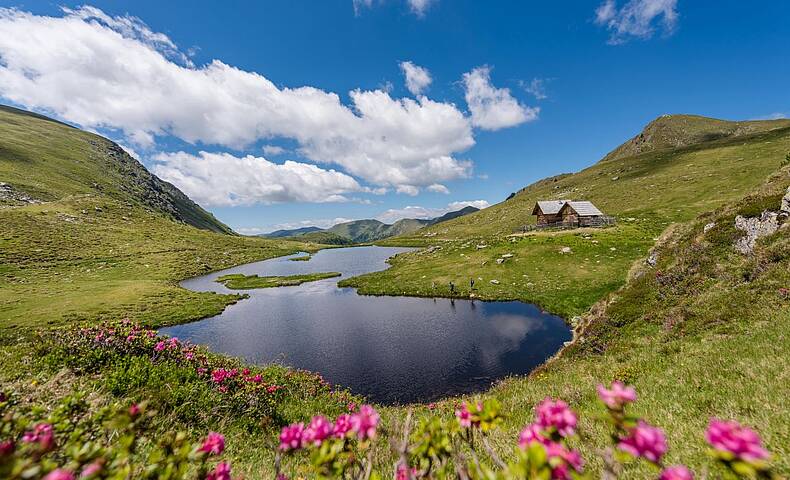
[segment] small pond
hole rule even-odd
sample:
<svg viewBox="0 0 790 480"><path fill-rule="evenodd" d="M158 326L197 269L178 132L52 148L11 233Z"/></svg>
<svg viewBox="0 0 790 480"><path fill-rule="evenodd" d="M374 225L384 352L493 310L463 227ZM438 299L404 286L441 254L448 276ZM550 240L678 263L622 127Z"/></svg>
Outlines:
<svg viewBox="0 0 790 480"><path fill-rule="evenodd" d="M371 401L388 404L429 401L446 396L483 390L493 382L506 376L527 373L556 352L573 335L562 318L543 312L536 306L519 302L500 302L358 295L354 289L336 287L340 279L387 268L387 258L410 249L372 246L321 250L308 261L291 261L289 256L244 265L183 281L182 286L190 290L237 293L214 281L217 277L231 273L267 275L291 275L315 272L340 271L343 276L295 286L242 291L251 297L227 308L220 315L195 322L161 329L162 333L207 346L214 351L241 357L258 364L277 362L321 373L327 381L368 397Z"/></svg>

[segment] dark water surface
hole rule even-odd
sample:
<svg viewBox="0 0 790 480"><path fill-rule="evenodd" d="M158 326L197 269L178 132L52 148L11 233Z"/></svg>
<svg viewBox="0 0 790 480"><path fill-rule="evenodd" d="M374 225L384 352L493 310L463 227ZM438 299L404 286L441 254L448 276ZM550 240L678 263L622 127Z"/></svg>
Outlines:
<svg viewBox="0 0 790 480"><path fill-rule="evenodd" d="M258 364L277 362L321 373L331 384L342 385L379 403L402 403L433 400L443 396L485 389L494 381L512 374L527 373L557 351L572 335L562 318L542 312L533 305L517 302L489 302L462 300L361 296L354 289L336 287L340 279L387 268L386 258L409 249L384 247L356 247L320 251L308 262L291 261L285 257L240 266L181 282L190 290L239 293L213 281L219 276L230 273L281 275L336 271L344 276L296 286L243 291L251 297L229 307L220 315L192 323L161 329L162 333L208 346L214 351L241 357Z"/></svg>

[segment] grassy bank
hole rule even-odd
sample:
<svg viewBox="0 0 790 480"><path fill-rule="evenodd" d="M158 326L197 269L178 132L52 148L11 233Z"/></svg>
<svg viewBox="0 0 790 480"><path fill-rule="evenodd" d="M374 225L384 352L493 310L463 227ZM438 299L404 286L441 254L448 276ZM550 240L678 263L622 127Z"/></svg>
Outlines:
<svg viewBox="0 0 790 480"><path fill-rule="evenodd" d="M449 295L448 284L454 282L459 296L530 301L568 317L580 315L577 341L552 362L526 378L508 378L468 401L495 397L502 403L505 420L490 442L505 456L537 403L548 395L565 399L580 413L584 444L579 446L594 473L600 468L593 450L603 445L607 434L593 419L600 410L594 384L617 379L635 385L641 397L635 412L666 430L671 446L668 463L683 462L699 469L705 456L702 433L710 415L736 419L760 430L781 472L790 473L790 342L787 337L790 313L786 288L790 287L790 232L787 227L758 243L753 256L741 256L731 246L740 234L732 227L736 214L757 215L765 208L775 209L790 180L787 168L762 185L790 150L790 130L782 128L678 148L610 158L578 174L537 182L502 204L386 243L434 247L394 257L391 269L342 282L373 294ZM229 456L237 470L251 478L271 476L277 428L281 423L307 420L314 414L337 415L347 402L361 400L329 389L318 376L274 365L254 369L232 359L200 352L212 368L254 370L290 392L269 410L247 409L257 397L231 398L181 358L160 357L148 343L140 350L92 348L95 336L68 334L65 340L51 329L70 325L94 327L103 320L129 320L151 326L183 322L217 313L240 296L190 292L177 286L181 279L247 262L315 249L318 245L224 235L192 227L122 189L95 188L90 184L110 181L97 170L58 173L69 180L36 182L36 164L7 154L8 146L49 149L40 154L72 159L74 168L83 168L95 136L80 132L30 140L28 129L3 127L4 141L0 165L39 202L9 201L0 207L0 381L25 399L50 409L76 391L90 400L91 409L126 400L149 400L158 411L155 430L185 429L197 439L211 429L226 433ZM538 198L588 198L620 219L616 228L510 235L528 220L532 202ZM451 420L458 398L413 407L417 418L437 414ZM385 426L400 425L409 407L382 407ZM387 431L374 444L383 463L392 462ZM676 224L655 249L657 264L648 267L640 261L671 224ZM45 337L33 337L42 328Z"/></svg>
<svg viewBox="0 0 790 480"><path fill-rule="evenodd" d="M542 180L519 191L511 199L478 212L421 230L412 235L376 242L381 245L420 246L426 249L396 256L390 269L343 281L341 285L357 287L361 293L383 295L450 296L449 283L454 282L457 296L467 297L472 294L484 299L515 299L537 304L548 311L570 318L586 311L599 299L623 285L631 263L645 255L665 229L674 223L688 221L703 213L739 199L759 186L767 176L779 168L790 149L790 128L778 122L775 129L670 149L660 149L632 156L607 158L580 172ZM618 216L618 225L614 228L514 235L526 224L535 223L530 211L537 200L566 198L591 200L606 213ZM513 254L500 265L495 262L507 254ZM475 279L475 291L470 288L470 279ZM570 253L561 253L565 247L570 247Z"/></svg>
<svg viewBox="0 0 790 480"><path fill-rule="evenodd" d="M217 281L224 284L227 288L234 289L245 289L268 288L287 286L295 286L310 282L341 276L340 272L323 272L321 273L316 273L286 276L266 276L262 277L255 275L232 274L219 277Z"/></svg>

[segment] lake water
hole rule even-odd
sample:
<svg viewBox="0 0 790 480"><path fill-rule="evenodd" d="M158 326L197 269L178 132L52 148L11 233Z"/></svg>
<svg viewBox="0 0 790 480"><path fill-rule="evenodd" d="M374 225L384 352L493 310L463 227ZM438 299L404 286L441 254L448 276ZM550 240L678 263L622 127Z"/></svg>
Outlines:
<svg viewBox="0 0 790 480"><path fill-rule="evenodd" d="M219 276L230 273L269 275L290 275L314 272L340 271L343 276L295 286L243 291L251 297L228 307L220 315L195 322L162 329L162 333L207 346L214 351L241 357L258 364L277 362L321 373L329 383L343 386L376 402L389 404L428 401L445 396L483 390L497 380L510 375L527 373L556 352L573 335L562 318L543 312L533 305L517 302L499 302L358 295L354 289L336 287L340 279L387 268L386 259L409 249L384 247L356 247L321 250L309 261L292 261L285 257L248 264L184 281L181 286L192 290L237 293L214 281Z"/></svg>

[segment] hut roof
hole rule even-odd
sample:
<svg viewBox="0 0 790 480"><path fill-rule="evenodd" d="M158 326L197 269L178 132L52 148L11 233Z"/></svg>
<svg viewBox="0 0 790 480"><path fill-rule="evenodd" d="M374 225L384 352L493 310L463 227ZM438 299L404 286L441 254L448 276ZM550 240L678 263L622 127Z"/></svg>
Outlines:
<svg viewBox="0 0 790 480"><path fill-rule="evenodd" d="M564 205L570 201L568 200L552 200L550 201L538 201L535 206L533 210L532 215L537 215L541 213L549 215L554 214L558 214Z"/></svg>
<svg viewBox="0 0 790 480"><path fill-rule="evenodd" d="M588 201L568 201L561 208L561 210L568 208L572 208L578 215L583 217L592 216L602 216L604 215L595 205Z"/></svg>

